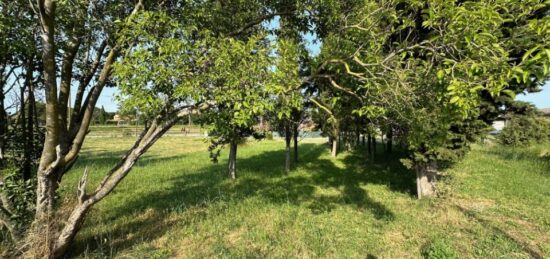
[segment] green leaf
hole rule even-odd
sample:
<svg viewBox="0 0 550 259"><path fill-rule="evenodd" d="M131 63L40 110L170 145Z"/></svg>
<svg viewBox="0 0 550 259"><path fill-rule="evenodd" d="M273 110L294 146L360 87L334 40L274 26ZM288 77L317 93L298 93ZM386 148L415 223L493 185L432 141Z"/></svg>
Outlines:
<svg viewBox="0 0 550 259"><path fill-rule="evenodd" d="M450 101L451 104L457 103L460 99L460 97L456 96L455 96L451 98Z"/></svg>
<svg viewBox="0 0 550 259"><path fill-rule="evenodd" d="M526 62L526 60L530 57L532 53L536 51L539 47L540 46L536 46L534 47L529 50L523 55L522 62Z"/></svg>
<svg viewBox="0 0 550 259"><path fill-rule="evenodd" d="M507 89L504 90L503 91L502 89L501 94L505 94L513 99L515 99L516 95L516 93L514 91Z"/></svg>
<svg viewBox="0 0 550 259"><path fill-rule="evenodd" d="M443 70L439 70L437 73L437 77L439 80L443 80L445 75L445 72Z"/></svg>

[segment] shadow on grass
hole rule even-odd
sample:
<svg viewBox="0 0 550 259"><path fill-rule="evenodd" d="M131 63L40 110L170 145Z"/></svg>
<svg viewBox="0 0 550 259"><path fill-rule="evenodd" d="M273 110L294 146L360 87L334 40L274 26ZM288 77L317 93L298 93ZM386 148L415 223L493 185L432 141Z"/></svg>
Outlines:
<svg viewBox="0 0 550 259"><path fill-rule="evenodd" d="M240 201L252 197L256 197L271 203L281 203L305 206L315 213L327 213L339 206L346 206L372 214L377 220L392 221L396 215L381 203L373 199L363 186L367 184L385 185L392 191L404 193L412 195L414 188L414 176L403 167L397 158L402 154L395 152L390 155L378 154L374 163L366 159L365 150L359 149L338 159L342 165L338 167L334 160L326 157L327 150L324 144L300 144L300 162L297 168L286 177L283 173L284 152L282 148L277 151L270 151L244 158L238 159L238 179L234 181L228 180L225 175L225 159L219 164L211 164L201 167L197 171L177 174L158 181L168 181L172 184L170 189L149 191L139 197L133 197L121 206L110 208L108 220L138 214L136 218L99 234L101 236L117 236L121 238L111 244L115 252L136 244L139 240L127 236L154 239L162 236L174 223L169 220L168 213L185 211L194 215L188 222L196 222L206 217L207 206L214 202ZM156 163L176 163L190 159L188 154L183 156L165 157L146 156L139 164ZM114 152L79 161L81 163L93 163L114 164L123 153ZM96 250L100 247L95 236L80 241L73 250L73 255L82 254L84 249ZM316 192L317 187L330 190L329 194ZM145 211L155 211L150 215L140 216ZM177 224L186 224L186 220Z"/></svg>

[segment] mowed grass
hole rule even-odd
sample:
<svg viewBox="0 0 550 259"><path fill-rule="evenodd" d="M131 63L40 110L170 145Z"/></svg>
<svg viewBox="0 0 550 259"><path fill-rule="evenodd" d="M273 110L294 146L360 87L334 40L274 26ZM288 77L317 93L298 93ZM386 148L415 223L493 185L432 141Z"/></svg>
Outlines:
<svg viewBox="0 0 550 259"><path fill-rule="evenodd" d="M522 258L550 255L550 162L544 144L528 148L506 149L499 146L487 147L475 146L465 160L446 171L448 176L439 184L443 192L440 198L419 201L414 196L414 175L399 163L400 154L385 155L380 150L374 161L369 161L362 150L342 154L333 160L322 140L305 140L300 143L300 162L288 176L283 173L283 141L250 141L238 148L238 180L232 181L225 178L227 150L223 153L219 164L211 164L204 141L198 138L166 137L160 140L140 161L113 193L93 208L70 253L73 257L164 258L241 257L360 258L416 258L434 255L487 258ZM73 203L78 180L86 165L90 170L90 191L132 143L133 137L88 139L80 159L66 178L62 187L62 197L66 203Z"/></svg>
<svg viewBox="0 0 550 259"><path fill-rule="evenodd" d="M127 124L118 126L116 125L110 124L108 125L90 125L90 131L88 137L96 138L101 137L105 138L128 137L137 136L143 129L144 125L137 125ZM167 133L168 135L185 136L188 134L203 135L206 129L194 124L190 125L184 123L180 123L171 128Z"/></svg>

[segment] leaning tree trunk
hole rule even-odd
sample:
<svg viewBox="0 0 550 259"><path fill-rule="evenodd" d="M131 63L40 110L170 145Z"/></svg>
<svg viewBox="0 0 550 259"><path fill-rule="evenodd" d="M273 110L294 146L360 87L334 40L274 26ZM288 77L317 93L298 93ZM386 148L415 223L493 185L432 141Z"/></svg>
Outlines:
<svg viewBox="0 0 550 259"><path fill-rule="evenodd" d="M285 172L287 175L290 171L291 163L291 136L291 130L289 125L286 125L284 126L285 130Z"/></svg>
<svg viewBox="0 0 550 259"><path fill-rule="evenodd" d="M236 179L236 167L237 153L237 149L238 145L237 144L237 140L233 140L230 144L230 148L228 166L228 175L230 179Z"/></svg>
<svg viewBox="0 0 550 259"><path fill-rule="evenodd" d="M88 171L86 169L78 185L78 203L74 208L71 213L63 228L56 237L53 243L52 250L53 257L60 257L63 255L83 224L86 215L93 205L100 201L116 188L116 187L125 177L130 171L139 158L169 129L180 119L179 112L174 112L167 116L160 116L152 123L150 127L142 132L136 141L134 145L122 159L110 171L92 194L86 194L86 188Z"/></svg>
<svg viewBox="0 0 550 259"><path fill-rule="evenodd" d="M437 167L437 163L434 161L427 163L418 163L415 165L415 169L417 177L416 179L417 189L417 197L420 199L426 197L430 197L436 195L436 189Z"/></svg>

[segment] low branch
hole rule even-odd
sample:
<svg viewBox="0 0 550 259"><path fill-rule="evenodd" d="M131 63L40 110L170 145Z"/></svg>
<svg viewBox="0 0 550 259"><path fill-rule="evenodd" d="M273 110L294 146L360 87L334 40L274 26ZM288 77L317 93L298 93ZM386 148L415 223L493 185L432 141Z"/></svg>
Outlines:
<svg viewBox="0 0 550 259"><path fill-rule="evenodd" d="M89 172L88 167L86 167L82 176L79 181L77 193L79 203L82 204L86 199L87 198L86 193L86 189L88 173Z"/></svg>
<svg viewBox="0 0 550 259"><path fill-rule="evenodd" d="M49 165L45 171L45 175L50 175L55 172L57 168L61 165L62 162L64 157L62 153L61 146L59 145L57 145L55 149L56 151L56 159Z"/></svg>
<svg viewBox="0 0 550 259"><path fill-rule="evenodd" d="M165 111L157 116L150 127L143 130L139 137L134 144L134 145L120 161L120 162L111 169L93 193L89 195L85 195L85 189L87 172L82 176L78 189L79 203L72 211L67 222L61 231L54 245L54 256L61 256L66 250L69 244L74 238L84 221L85 216L92 206L101 200L114 190L119 183L128 175L133 166L144 153L162 136L174 125L178 122L181 116L177 115L184 109L188 109L191 107L196 107L196 105L189 105L180 107L169 113ZM198 110L209 109L210 105L200 105Z"/></svg>

